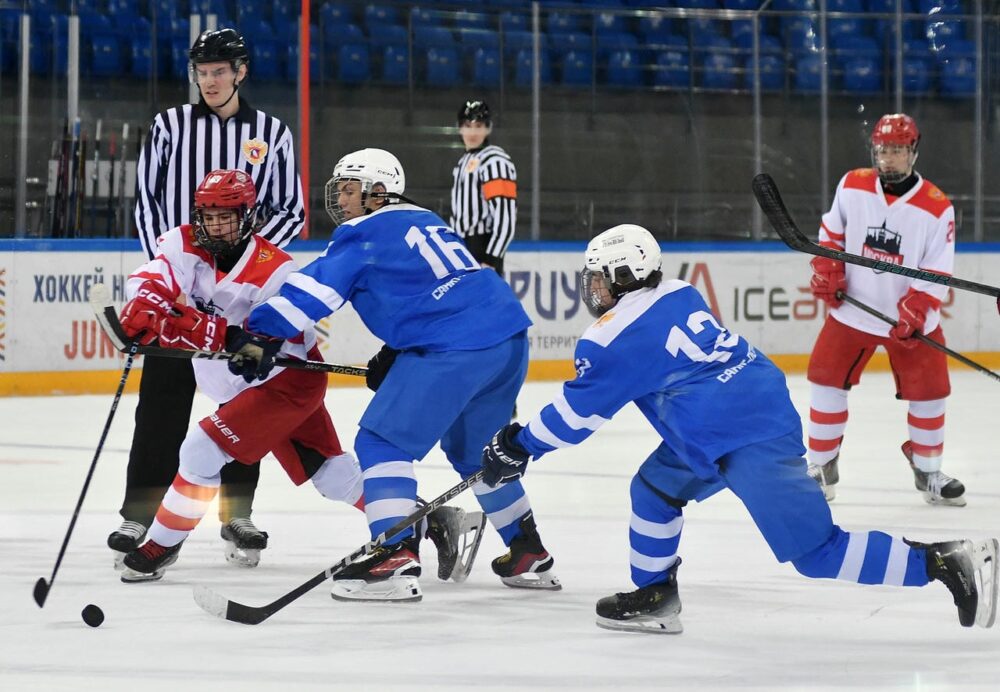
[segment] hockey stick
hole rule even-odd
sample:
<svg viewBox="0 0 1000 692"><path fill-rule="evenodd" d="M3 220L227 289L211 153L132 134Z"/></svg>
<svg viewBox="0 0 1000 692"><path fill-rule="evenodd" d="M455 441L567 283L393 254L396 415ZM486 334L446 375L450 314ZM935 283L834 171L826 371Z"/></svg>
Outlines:
<svg viewBox="0 0 1000 692"><path fill-rule="evenodd" d="M361 559L371 554L388 540L416 523L482 479L485 471L481 470L463 480L432 501L421 507L342 559L271 603L258 607L245 605L228 599L204 586L196 586L193 593L196 603L205 611L220 618L243 624L257 625L330 578Z"/></svg>
<svg viewBox="0 0 1000 692"><path fill-rule="evenodd" d="M103 448L124 389L127 379L132 368L134 358L138 350L138 342L132 342L128 348L126 360L115 396L91 464L52 572L51 578L47 582L44 577L40 577L34 586L33 595L35 601L39 607L43 607L49 593L54 583L55 578L64 556L72 533L86 495L99 458Z"/></svg>
<svg viewBox="0 0 1000 692"><path fill-rule="evenodd" d="M129 347L130 339L125 333L111 300L110 294L105 284L95 284L90 289L90 305L101 328L116 349L121 352L126 352ZM275 358L275 366L287 368L363 377L367 376L368 368L333 364L320 361L299 360L292 358ZM154 346L138 346L137 354L142 355L192 360L233 360L237 353L165 348Z"/></svg>
<svg viewBox="0 0 1000 692"><path fill-rule="evenodd" d="M873 269L878 271L900 275L991 296L998 299L1000 305L1000 288L937 273L903 266L825 247L814 242L805 236L797 226L784 205L774 180L767 173L760 173L752 180L752 187L756 200L772 226L784 243L795 250Z"/></svg>
<svg viewBox="0 0 1000 692"><path fill-rule="evenodd" d="M919 332L914 332L912 337L953 358L973 369L979 371L996 380L1000 381L1000 375L979 364L965 356L930 338ZM837 296L846 302L892 326L896 326L897 322L886 315L842 292L837 290Z"/></svg>

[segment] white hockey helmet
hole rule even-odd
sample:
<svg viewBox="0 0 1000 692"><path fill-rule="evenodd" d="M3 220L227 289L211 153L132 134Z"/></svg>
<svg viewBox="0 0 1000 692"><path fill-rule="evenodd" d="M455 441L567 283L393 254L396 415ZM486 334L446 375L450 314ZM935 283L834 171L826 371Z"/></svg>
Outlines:
<svg viewBox="0 0 1000 692"><path fill-rule="evenodd" d="M661 253L658 243L649 231L640 226L632 224L622 224L603 232L590 241L585 252L585 266L581 276L581 296L589 312L596 317L610 310L625 293L649 286L656 286L662 276L661 267Z"/></svg>
<svg viewBox="0 0 1000 692"><path fill-rule="evenodd" d="M367 148L346 155L339 160L325 186L325 209L338 226L348 219L370 212L368 204L371 198L384 198L389 203L397 202L405 189L405 176L401 163L392 153L381 149ZM337 184L342 181L356 181L360 183L360 209L351 212L341 206L340 195L341 190ZM373 187L378 183L385 189L373 193Z"/></svg>

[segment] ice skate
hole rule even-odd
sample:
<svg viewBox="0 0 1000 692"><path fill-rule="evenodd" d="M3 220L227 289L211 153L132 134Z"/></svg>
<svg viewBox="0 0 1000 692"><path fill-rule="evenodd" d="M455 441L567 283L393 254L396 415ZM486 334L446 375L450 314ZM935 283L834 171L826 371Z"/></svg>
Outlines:
<svg viewBox="0 0 1000 692"><path fill-rule="evenodd" d="M507 553L493 560L491 565L493 570L507 586L518 588L557 590L562 588L560 581L552 571L554 560L545 549L542 544L533 519L533 515L529 512L519 522L520 533L512 540Z"/></svg>
<svg viewBox="0 0 1000 692"><path fill-rule="evenodd" d="M350 566L333 576L332 598L341 601L411 602L422 600L422 592L418 580L421 570L418 554L419 538L412 537L395 544L379 546L369 557Z"/></svg>
<svg viewBox="0 0 1000 692"><path fill-rule="evenodd" d="M260 563L260 551L267 548L268 534L258 529L249 518L234 518L221 527L220 534L225 543L225 554L227 562L241 567L254 568Z"/></svg>
<svg viewBox="0 0 1000 692"><path fill-rule="evenodd" d="M131 583L160 580L168 567L176 562L183 542L171 547L164 547L154 541L150 540L140 547L129 552L124 559L124 569L120 578L123 583Z"/></svg>
<svg viewBox="0 0 1000 692"><path fill-rule="evenodd" d="M925 472L916 467L913 462L912 447L911 441L905 441L901 448L904 455L907 459L914 474L916 490L920 491L926 503L933 505L958 506L966 506L966 501L964 497L965 487L961 482L948 476L940 471Z"/></svg>
<svg viewBox="0 0 1000 692"><path fill-rule="evenodd" d="M680 562L679 558L670 569L666 581L644 587L628 593L620 593L600 599L596 606L596 624L601 628L621 631L666 634L677 634L684 630L678 616L681 611L676 575Z"/></svg>
<svg viewBox="0 0 1000 692"><path fill-rule="evenodd" d="M839 471L838 466L839 454L824 465L808 464L808 475L819 484L826 500L830 502L834 500L836 496L836 485L839 481Z"/></svg>
<svg viewBox="0 0 1000 692"><path fill-rule="evenodd" d="M108 536L107 544L114 554L114 570L119 571L124 569L123 561L126 554L136 549L142 542L146 534L147 528L143 525L137 522L126 520L117 529Z"/></svg>
<svg viewBox="0 0 1000 692"><path fill-rule="evenodd" d="M951 592L958 612L960 622L963 627L971 627L975 625L986 628L993 627L996 617L998 578L997 562L1000 543L995 538L981 541L966 540L926 544L905 540L911 547L927 551L927 574L930 579L943 582Z"/></svg>
<svg viewBox="0 0 1000 692"><path fill-rule="evenodd" d="M444 506L435 510L428 515L425 535L432 540L437 549L438 563L438 578L445 581L450 579L458 583L464 582L472 568L482 539L486 518L483 512L468 512L456 507Z"/></svg>

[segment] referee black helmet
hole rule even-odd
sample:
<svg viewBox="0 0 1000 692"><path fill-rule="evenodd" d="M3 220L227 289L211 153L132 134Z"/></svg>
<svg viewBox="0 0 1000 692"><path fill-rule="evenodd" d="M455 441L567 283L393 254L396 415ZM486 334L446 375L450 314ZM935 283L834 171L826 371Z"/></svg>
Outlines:
<svg viewBox="0 0 1000 692"><path fill-rule="evenodd" d="M243 36L230 27L202 32L189 50L189 59L191 63L196 64L219 62L230 62L235 70L241 64L249 64L249 53Z"/></svg>
<svg viewBox="0 0 1000 692"><path fill-rule="evenodd" d="M488 126L492 124L489 106L484 101L478 100L466 100L458 112L457 121L460 126L462 122L476 121L481 122Z"/></svg>

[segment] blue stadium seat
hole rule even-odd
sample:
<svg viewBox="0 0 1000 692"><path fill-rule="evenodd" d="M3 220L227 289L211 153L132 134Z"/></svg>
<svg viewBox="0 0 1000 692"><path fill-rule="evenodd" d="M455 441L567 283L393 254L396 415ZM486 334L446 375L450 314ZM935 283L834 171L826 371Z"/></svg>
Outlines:
<svg viewBox="0 0 1000 692"><path fill-rule="evenodd" d="M152 50L151 45L147 38L137 37L131 40L129 44L129 60L130 64L129 73L132 76L142 78L148 78L152 77Z"/></svg>
<svg viewBox="0 0 1000 692"><path fill-rule="evenodd" d="M775 0L771 6L774 10L787 11L811 11L819 9L817 0Z"/></svg>
<svg viewBox="0 0 1000 692"><path fill-rule="evenodd" d="M99 34L91 37L90 46L92 51L91 66L91 71L94 76L100 77L119 76L123 71L119 42L117 36L106 34Z"/></svg>
<svg viewBox="0 0 1000 692"><path fill-rule="evenodd" d="M452 18L452 22L456 28L463 29L495 29L495 20L489 15L484 13L465 10L460 10L455 12Z"/></svg>
<svg viewBox="0 0 1000 692"><path fill-rule="evenodd" d="M387 45L384 49L382 56L382 64L381 81L391 84L406 84L409 76L409 58L406 46Z"/></svg>
<svg viewBox="0 0 1000 692"><path fill-rule="evenodd" d="M688 87L690 83L690 65L687 50L671 49L659 53L655 61L652 82L655 87Z"/></svg>
<svg viewBox="0 0 1000 692"><path fill-rule="evenodd" d="M719 7L717 0L675 0L674 4L678 7L682 8L705 9L716 9Z"/></svg>
<svg viewBox="0 0 1000 692"><path fill-rule="evenodd" d="M413 28L414 45L420 47L453 47L455 42L452 32L444 27L428 25L420 25Z"/></svg>
<svg viewBox="0 0 1000 692"><path fill-rule="evenodd" d="M942 46L950 41L966 39L965 27L961 21L951 20L944 20L940 21L927 21L925 35L929 42L934 46Z"/></svg>
<svg viewBox="0 0 1000 692"><path fill-rule="evenodd" d="M862 22L859 18L852 18L832 18L828 19L827 26L828 36L834 38L847 35L852 36L862 35L864 28Z"/></svg>
<svg viewBox="0 0 1000 692"><path fill-rule="evenodd" d="M957 57L945 60L940 63L939 88L942 95L952 97L966 97L976 95L976 75L975 60L965 57Z"/></svg>
<svg viewBox="0 0 1000 692"><path fill-rule="evenodd" d="M713 38L722 36L724 32L724 26L722 22L709 19L695 18L687 20L686 24L686 28L695 43L699 43L703 41L708 41Z"/></svg>
<svg viewBox="0 0 1000 692"><path fill-rule="evenodd" d="M921 14L930 15L931 13L944 14L963 14L963 9L960 0L916 0L916 11Z"/></svg>
<svg viewBox="0 0 1000 692"><path fill-rule="evenodd" d="M570 51L562 56L561 75L560 80L562 84L573 86L590 86L593 79L593 65L591 53L587 51Z"/></svg>
<svg viewBox="0 0 1000 692"><path fill-rule="evenodd" d="M369 44L373 47L382 47L390 45L402 46L405 48L408 42L408 33L405 27L397 25L386 25L381 27L370 35Z"/></svg>
<svg viewBox="0 0 1000 692"><path fill-rule="evenodd" d="M880 63L882 56L881 48L876 40L870 37L858 35L843 35L834 38L832 42L833 46L832 53L836 62L841 66L848 60L858 57L868 58Z"/></svg>
<svg viewBox="0 0 1000 692"><path fill-rule="evenodd" d="M472 57L478 48L490 48L499 50L499 33L488 29L480 29L466 28L457 30L459 44L462 48L464 56L468 59Z"/></svg>
<svg viewBox="0 0 1000 692"><path fill-rule="evenodd" d="M736 57L731 44L726 38L718 37L701 46L707 50L702 56L702 74L701 85L710 89L733 89L737 87L739 77L737 67Z"/></svg>
<svg viewBox="0 0 1000 692"><path fill-rule="evenodd" d="M635 88L641 86L643 82L643 74L637 51L631 50L615 50L609 54L607 67L606 82L609 85Z"/></svg>
<svg viewBox="0 0 1000 692"><path fill-rule="evenodd" d="M783 54L784 52L781 42L777 37L769 34L761 34L759 39L760 45L760 50L762 54ZM750 53L753 49L753 38L752 34L740 34L732 39L733 46L744 53Z"/></svg>
<svg viewBox="0 0 1000 692"><path fill-rule="evenodd" d="M355 23L353 6L345 2L325 2L321 7L319 12L320 20L320 24L324 27L329 24L340 24Z"/></svg>
<svg viewBox="0 0 1000 692"><path fill-rule="evenodd" d="M242 34L247 40L251 49L256 42L267 40L273 40L274 32L273 27L266 21L260 18L254 17L245 19L240 22L239 29Z"/></svg>
<svg viewBox="0 0 1000 692"><path fill-rule="evenodd" d="M920 58L904 57L903 62L903 87L906 92L920 94L930 92L932 85L931 72L928 60Z"/></svg>
<svg viewBox="0 0 1000 692"><path fill-rule="evenodd" d="M169 44L170 49L169 58L166 62L167 71L166 76L172 79L186 82L188 77L188 67L189 59L188 52L190 47L189 36L172 38Z"/></svg>
<svg viewBox="0 0 1000 692"><path fill-rule="evenodd" d="M722 7L726 9L737 10L755 10L759 8L763 1L764 0L722 0Z"/></svg>
<svg viewBox="0 0 1000 692"><path fill-rule="evenodd" d="M637 33L642 39L644 43L658 43L660 38L674 33L674 24L670 18L660 14L650 14L640 18L637 24Z"/></svg>
<svg viewBox="0 0 1000 692"><path fill-rule="evenodd" d="M347 23L342 24L336 23L323 25L323 38L328 46L327 50L331 51L343 45L363 43L365 40L363 31L358 25Z"/></svg>
<svg viewBox="0 0 1000 692"><path fill-rule="evenodd" d="M401 25L405 23L405 19L401 20L397 8L391 5L379 4L369 4L364 9L364 24L368 31L368 35L373 35L388 25Z"/></svg>
<svg viewBox="0 0 1000 692"><path fill-rule="evenodd" d="M345 44L338 49L337 76L338 81L348 84L359 84L370 80L370 60L369 49L366 44Z"/></svg>
<svg viewBox="0 0 1000 692"><path fill-rule="evenodd" d="M431 86L438 87L455 87L460 83L460 64L457 50L454 48L438 46L426 49L426 62L427 66L426 83Z"/></svg>
<svg viewBox="0 0 1000 692"><path fill-rule="evenodd" d="M598 34L605 33L618 33L626 31L626 26L625 15L612 12L598 12L594 17L595 30Z"/></svg>
<svg viewBox="0 0 1000 692"><path fill-rule="evenodd" d="M779 91L783 89L785 81L785 62L779 55L767 54L762 53L760 63L760 79L761 89L765 91ZM754 63L752 55L744 62L744 88L752 90L754 81Z"/></svg>
<svg viewBox="0 0 1000 692"><path fill-rule="evenodd" d="M488 88L498 88L501 82L502 61L498 47L480 47L474 51L472 63L472 76L471 81L474 86Z"/></svg>
<svg viewBox="0 0 1000 692"><path fill-rule="evenodd" d="M640 48L640 44L638 39L635 35L625 32L620 32L616 33L608 33L598 34L596 38L597 42L597 53L599 62L607 58L612 52L625 51L637 52Z"/></svg>
<svg viewBox="0 0 1000 692"><path fill-rule="evenodd" d="M421 26L442 27L443 23L440 13L428 8L413 6L411 9L410 15L413 27ZM405 14L402 19L406 19Z"/></svg>
<svg viewBox="0 0 1000 692"><path fill-rule="evenodd" d="M795 60L793 87L795 91L805 93L813 93L820 91L822 63L820 55L815 54L806 54L799 57Z"/></svg>
<svg viewBox="0 0 1000 692"><path fill-rule="evenodd" d="M870 57L859 56L845 60L843 68L843 86L847 91L855 93L876 93L882 89L882 71L878 62Z"/></svg>
<svg viewBox="0 0 1000 692"><path fill-rule="evenodd" d="M281 78L280 59L277 44L273 40L261 37L250 42L249 46L251 54L251 64L253 79L262 81L275 80Z"/></svg>
<svg viewBox="0 0 1000 692"><path fill-rule="evenodd" d="M297 80L299 73L299 45L297 41L288 45L285 63L285 74L287 79L292 80ZM318 82L322 73L318 41L311 40L309 59L310 82Z"/></svg>
<svg viewBox="0 0 1000 692"><path fill-rule="evenodd" d="M568 32L549 35L548 45L557 57L565 54L569 52L585 52L589 53L592 51L593 43L591 35L580 32Z"/></svg>
<svg viewBox="0 0 1000 692"><path fill-rule="evenodd" d="M804 17L798 17L792 22L787 23L783 27L784 42L789 51L794 54L813 53L819 51L819 34L811 19Z"/></svg>
<svg viewBox="0 0 1000 692"><path fill-rule="evenodd" d="M526 31L522 32L514 31L505 33L504 40L505 60L516 60L516 57L521 51L526 50L530 53L533 49L533 33ZM556 35L548 35L543 33L539 35L540 41L540 48L543 52L546 51L551 41L555 39Z"/></svg>
<svg viewBox="0 0 1000 692"><path fill-rule="evenodd" d="M501 25L504 32L511 31L521 31L530 30L531 19L530 15L523 12L506 11L501 13L500 18Z"/></svg>
<svg viewBox="0 0 1000 692"><path fill-rule="evenodd" d="M532 51L523 49L516 55L514 82L515 86L522 87L531 87L533 80L534 63ZM550 59L546 50L542 50L540 54L540 63L539 67L541 82L544 84L550 84L552 79Z"/></svg>
<svg viewBox="0 0 1000 692"><path fill-rule="evenodd" d="M548 34L576 32L587 30L580 18L580 15L567 13L568 12L550 11L545 24Z"/></svg>

